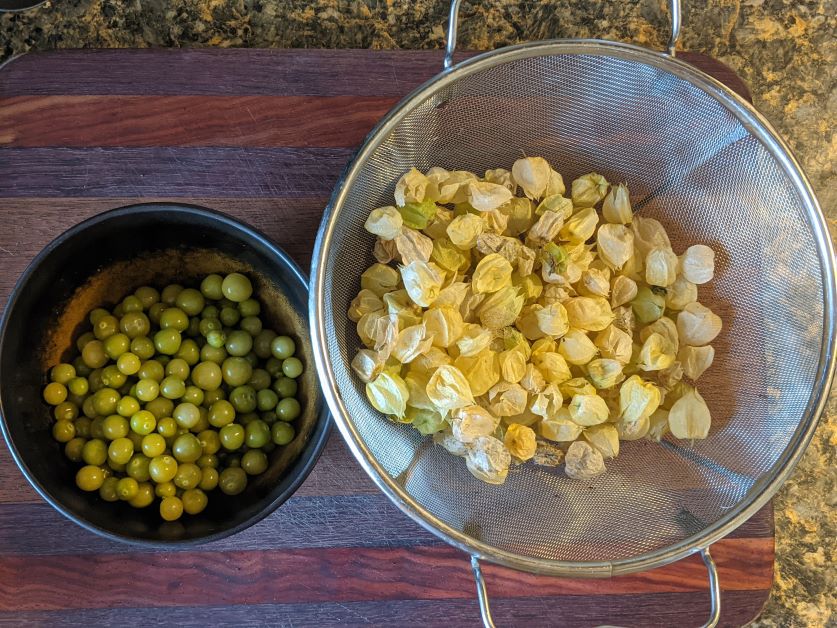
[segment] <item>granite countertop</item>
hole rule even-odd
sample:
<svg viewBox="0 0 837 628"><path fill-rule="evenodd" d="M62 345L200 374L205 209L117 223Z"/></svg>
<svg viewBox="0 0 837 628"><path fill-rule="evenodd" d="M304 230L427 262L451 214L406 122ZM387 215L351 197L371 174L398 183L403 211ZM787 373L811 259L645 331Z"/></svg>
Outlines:
<svg viewBox="0 0 837 628"><path fill-rule="evenodd" d="M30 50L84 47L199 46L415 48L442 47L448 6L440 0L173 0L54 0L28 12L0 15L0 60ZM815 188L833 231L837 226L837 132L837 3L833 0L710 0L685 6L681 48L712 54L735 69L751 88L755 105L789 142ZM837 619L837 397L834 393L808 452L775 500L777 559L773 592L756 626L827 626ZM552 37L591 37L625 41L661 49L669 34L664 0L575 1L484 0L463 3L459 48L486 49L522 41Z"/></svg>

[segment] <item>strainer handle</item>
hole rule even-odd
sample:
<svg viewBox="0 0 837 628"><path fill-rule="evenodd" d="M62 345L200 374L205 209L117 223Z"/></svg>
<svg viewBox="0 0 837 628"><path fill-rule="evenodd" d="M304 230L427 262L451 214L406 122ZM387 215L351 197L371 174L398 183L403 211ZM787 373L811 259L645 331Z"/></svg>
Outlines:
<svg viewBox="0 0 837 628"><path fill-rule="evenodd" d="M458 28L458 19L461 0L451 0L449 12L448 24L444 62L445 71L453 66L453 56L456 48L456 44ZM676 53L676 45L680 35L682 18L681 5L681 0L668 0L670 21L671 23L671 33L667 47L667 51L670 56L674 57Z"/></svg>
<svg viewBox="0 0 837 628"><path fill-rule="evenodd" d="M485 628L496 628L491 615L490 607L486 585L481 571L481 567L478 558L472 555L471 558L471 564L476 584L477 594L481 617Z"/></svg>
<svg viewBox="0 0 837 628"><path fill-rule="evenodd" d="M721 595L717 569L716 565L711 555L708 547L701 550L701 556L708 572L710 591L710 600L711 604L710 611L710 618L703 628L715 628L719 622L721 609Z"/></svg>
<svg viewBox="0 0 837 628"><path fill-rule="evenodd" d="M711 606L709 619L701 628L715 628L720 620L721 603L720 586L716 566L708 547L701 550L701 556L708 572ZM478 557L471 555L471 564L475 580L481 617L485 628L496 628L491 613L487 590Z"/></svg>

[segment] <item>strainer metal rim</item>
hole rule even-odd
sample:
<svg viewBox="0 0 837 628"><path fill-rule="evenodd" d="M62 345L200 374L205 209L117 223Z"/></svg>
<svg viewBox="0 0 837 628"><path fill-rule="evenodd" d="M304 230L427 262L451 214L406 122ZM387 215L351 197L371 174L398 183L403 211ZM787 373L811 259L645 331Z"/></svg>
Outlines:
<svg viewBox="0 0 837 628"><path fill-rule="evenodd" d="M812 437L826 403L835 368L835 291L835 256L824 217L809 182L788 147L768 122L754 107L723 84L690 65L664 54L621 42L578 39L530 42L481 54L440 73L406 96L373 128L336 185L331 199L325 210L313 251L309 303L313 352L324 395L337 425L352 454L372 480L399 509L424 528L455 547L480 559L516 569L547 575L579 577L604 577L647 570L676 561L709 546L743 523L773 496L795 467ZM642 63L673 74L705 92L727 109L755 137L759 139L791 180L804 205L816 241L821 264L824 299L823 342L814 387L802 420L781 457L743 499L724 516L700 532L672 545L633 557L611 561L564 561L524 556L483 543L449 526L417 503L391 478L371 454L356 429L341 398L327 352L327 333L324 320L324 289L326 258L339 216L349 190L372 153L401 119L432 94L462 77L511 61L538 56L587 54L607 56Z"/></svg>

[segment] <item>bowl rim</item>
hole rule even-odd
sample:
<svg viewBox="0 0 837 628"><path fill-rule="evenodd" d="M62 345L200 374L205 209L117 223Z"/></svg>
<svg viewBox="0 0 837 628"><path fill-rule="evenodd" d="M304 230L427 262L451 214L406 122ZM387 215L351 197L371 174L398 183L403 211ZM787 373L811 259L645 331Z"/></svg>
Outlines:
<svg viewBox="0 0 837 628"><path fill-rule="evenodd" d="M440 72L407 95L371 130L337 182L328 205L325 209L312 256L309 307L315 361L324 395L338 429L352 454L375 484L397 507L415 522L449 544L479 559L536 574L575 577L607 577L652 569L679 560L710 546L739 526L769 501L791 473L809 444L827 402L837 362L837 305L837 288L834 251L822 211L810 184L791 150L768 121L748 102L724 84L682 60L632 44L594 39L553 39L514 45L479 54ZM823 337L814 386L801 421L776 463L728 513L699 532L666 546L627 558L596 561L572 561L530 557L492 546L450 526L421 505L390 477L370 452L349 415L336 382L328 349L324 317L324 277L329 247L349 190L371 154L406 115L436 92L459 79L502 63L534 57L561 54L603 56L641 63L685 80L702 90L727 110L764 145L794 184L807 213L821 260L821 278L823 285Z"/></svg>
<svg viewBox="0 0 837 628"><path fill-rule="evenodd" d="M186 539L148 539L112 532L94 524L65 507L63 503L46 490L23 460L10 434L1 396L0 401L0 431L15 463L31 486L48 504L65 517L85 529L107 539L132 545L156 548L185 548L216 541L233 535L263 520L291 497L308 476L322 453L331 431L329 408L318 390L313 398L318 406L317 421L291 472L283 476L279 483L288 482L281 493L251 517L232 527L202 536ZM308 277L296 262L280 247L258 229L222 212L194 204L163 202L151 202L126 205L101 212L72 226L53 239L32 259L18 278L9 294L0 322L0 355L2 353L10 315L30 278L53 251L64 243L96 225L128 216L166 212L209 218L248 238L260 242L289 272L290 277L308 292ZM307 307L300 310L307 322ZM0 378L2 378L2 363L0 363Z"/></svg>

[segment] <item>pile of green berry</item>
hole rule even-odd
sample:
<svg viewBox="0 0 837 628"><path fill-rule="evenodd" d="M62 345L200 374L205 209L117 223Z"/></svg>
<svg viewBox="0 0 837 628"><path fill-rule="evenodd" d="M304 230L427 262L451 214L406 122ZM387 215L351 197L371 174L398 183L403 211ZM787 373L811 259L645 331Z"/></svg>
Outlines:
<svg viewBox="0 0 837 628"><path fill-rule="evenodd" d="M183 513L198 514L207 506L207 493L217 488L228 496L243 492L249 477L263 473L268 468L268 455L275 447L289 444L296 434L292 423L301 413L296 381L304 370L292 339L263 327L260 303L252 297L252 282L243 274L233 273L223 277L214 273L204 278L197 290L172 283L160 291L144 285L122 300L111 312L98 307L88 314L92 329L76 341L80 355L71 362L53 366L42 397L54 409L53 435L72 462L83 463L76 476L76 483L83 491L98 491L102 499L111 502L122 500L138 508L149 507L158 497L160 514L165 521L177 520Z"/></svg>

